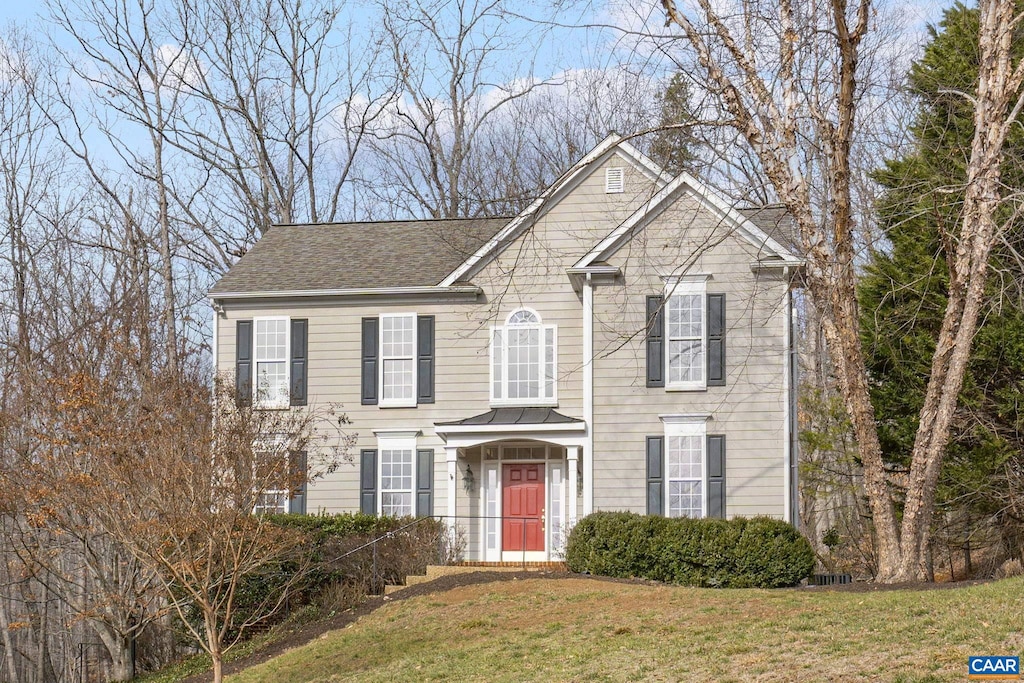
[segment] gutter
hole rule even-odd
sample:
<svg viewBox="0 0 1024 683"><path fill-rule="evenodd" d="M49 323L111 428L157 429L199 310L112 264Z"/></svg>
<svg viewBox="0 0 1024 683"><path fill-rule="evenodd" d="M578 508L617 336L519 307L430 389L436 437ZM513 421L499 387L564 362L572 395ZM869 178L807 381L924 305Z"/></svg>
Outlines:
<svg viewBox="0 0 1024 683"><path fill-rule="evenodd" d="M208 298L214 301L277 298L347 297L368 296L378 297L397 296L419 296L426 295L467 297L474 298L482 293L482 289L474 285L444 287L431 286L380 288L326 289L302 290L280 290L272 291L209 293Z"/></svg>

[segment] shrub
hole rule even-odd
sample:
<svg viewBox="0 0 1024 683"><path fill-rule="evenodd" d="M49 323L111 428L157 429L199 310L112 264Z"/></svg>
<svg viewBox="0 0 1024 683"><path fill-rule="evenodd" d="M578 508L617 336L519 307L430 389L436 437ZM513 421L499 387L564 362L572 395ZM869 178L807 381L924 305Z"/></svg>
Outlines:
<svg viewBox="0 0 1024 683"><path fill-rule="evenodd" d="M358 586L365 593L379 592L385 584L401 584L409 574L422 574L428 564L445 562L450 559L448 530L440 521L433 519L416 520L411 517L396 518L355 513L330 515L276 515L271 520L278 525L304 530L311 537L307 552L311 553L314 567L310 577L310 590L316 591L330 584L341 582ZM365 545L382 537L375 547Z"/></svg>
<svg viewBox="0 0 1024 683"><path fill-rule="evenodd" d="M623 578L638 577L685 585L712 587L754 587L769 588L796 585L813 571L815 557L809 542L790 524L772 518L698 519L680 518L674 519L623 512L598 512L583 518L570 533L565 559L571 571Z"/></svg>
<svg viewBox="0 0 1024 683"><path fill-rule="evenodd" d="M1013 559L1009 559L1002 563L996 570L993 576L997 579L1009 578L1019 576L1024 574L1024 569L1020 560L1015 558Z"/></svg>

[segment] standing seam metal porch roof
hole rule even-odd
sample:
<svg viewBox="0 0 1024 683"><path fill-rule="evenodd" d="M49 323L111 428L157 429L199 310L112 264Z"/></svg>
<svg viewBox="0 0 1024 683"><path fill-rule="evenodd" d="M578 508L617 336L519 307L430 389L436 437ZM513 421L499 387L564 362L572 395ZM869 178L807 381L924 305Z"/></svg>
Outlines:
<svg viewBox="0 0 1024 683"><path fill-rule="evenodd" d="M507 407L492 409L484 413L466 418L461 420L435 423L436 426L464 426L493 425L497 426L520 425L569 424L575 423L584 424L583 420L570 417L560 413L551 408L537 407Z"/></svg>

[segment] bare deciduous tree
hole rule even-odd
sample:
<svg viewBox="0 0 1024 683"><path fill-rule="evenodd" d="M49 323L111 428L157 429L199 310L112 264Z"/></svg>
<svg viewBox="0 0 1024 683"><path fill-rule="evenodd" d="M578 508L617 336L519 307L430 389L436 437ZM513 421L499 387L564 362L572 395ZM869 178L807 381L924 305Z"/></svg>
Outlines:
<svg viewBox="0 0 1024 683"><path fill-rule="evenodd" d="M682 30L722 107L755 154L772 187L799 225L807 260L805 277L811 299L819 314L833 366L858 445L878 543L878 579L887 583L925 578L925 556L937 479L984 289L989 253L996 235L995 212L1003 200L999 179L1001 153L1007 130L1020 112L1022 65L1013 66L1009 46L1016 21L1013 0L981 1L981 74L976 93L964 93L975 100L975 140L969 161L966 199L951 270L950 298L936 352L907 481L888 482L880 450L859 334L851 158L862 91L858 69L866 58L865 40L871 38L871 0L795 3L791 1L745 4L734 13L706 0L698 0L681 11L672 0L662 1L669 22ZM902 522L896 514L896 501L905 496Z"/></svg>

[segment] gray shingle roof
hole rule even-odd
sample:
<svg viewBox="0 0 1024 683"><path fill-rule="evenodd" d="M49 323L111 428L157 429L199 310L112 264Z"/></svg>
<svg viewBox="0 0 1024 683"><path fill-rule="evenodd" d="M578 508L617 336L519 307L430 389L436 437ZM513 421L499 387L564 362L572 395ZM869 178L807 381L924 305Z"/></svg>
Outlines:
<svg viewBox="0 0 1024 683"><path fill-rule="evenodd" d="M421 220L273 226L211 289L211 294L277 292L431 286L435 285L457 267L508 222L508 218Z"/></svg>
<svg viewBox="0 0 1024 683"><path fill-rule="evenodd" d="M752 222L769 236L794 254L799 256L802 252L801 240L795 222L785 206L780 204L771 204L758 207L736 209L745 217Z"/></svg>

